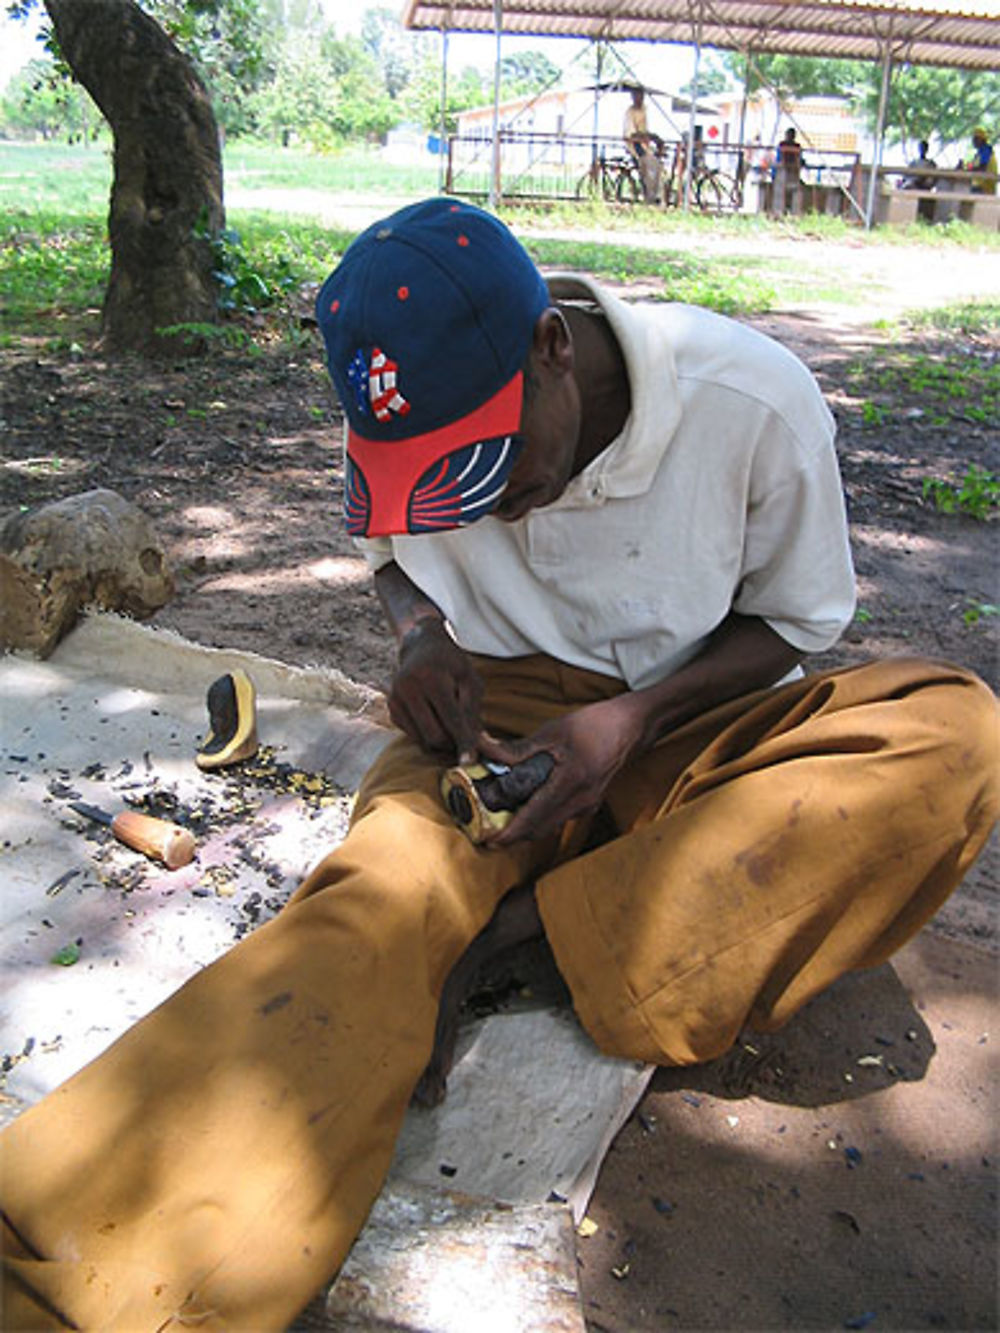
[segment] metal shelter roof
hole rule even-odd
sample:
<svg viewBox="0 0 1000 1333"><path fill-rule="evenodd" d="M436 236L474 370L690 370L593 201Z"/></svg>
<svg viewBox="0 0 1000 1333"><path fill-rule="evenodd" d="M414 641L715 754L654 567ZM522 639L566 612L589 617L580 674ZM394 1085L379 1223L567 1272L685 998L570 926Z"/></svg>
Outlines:
<svg viewBox="0 0 1000 1333"><path fill-rule="evenodd" d="M884 60L888 54L893 62L988 70L1000 68L1000 0L705 0L406 0L402 21L406 27L454 32L495 32L494 8L500 13L502 33L537 36L560 36L612 41L643 41L692 44L724 49L808 56Z"/></svg>

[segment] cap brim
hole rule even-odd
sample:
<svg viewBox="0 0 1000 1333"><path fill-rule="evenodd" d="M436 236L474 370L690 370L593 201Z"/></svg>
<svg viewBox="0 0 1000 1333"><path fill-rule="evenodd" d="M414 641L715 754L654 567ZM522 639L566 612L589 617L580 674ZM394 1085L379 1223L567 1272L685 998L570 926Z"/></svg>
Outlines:
<svg viewBox="0 0 1000 1333"><path fill-rule="evenodd" d="M521 446L519 432L524 378L520 371L499 392L472 413L438 430L407 438L374 440L347 429L347 473L345 489L346 526L350 535L370 537L438 532L468 525L492 511L500 499Z"/></svg>

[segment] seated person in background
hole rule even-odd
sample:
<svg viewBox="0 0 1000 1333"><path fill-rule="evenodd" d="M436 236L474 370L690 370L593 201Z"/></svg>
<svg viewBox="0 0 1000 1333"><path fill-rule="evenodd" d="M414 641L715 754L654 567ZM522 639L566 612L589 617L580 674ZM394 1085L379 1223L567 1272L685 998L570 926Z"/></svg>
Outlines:
<svg viewBox="0 0 1000 1333"><path fill-rule="evenodd" d="M661 146L661 140L649 131L643 89L636 87L631 90L632 104L626 111L623 130L625 144L639 171L645 202L655 202L658 194L661 171L658 153Z"/></svg>
<svg viewBox="0 0 1000 1333"><path fill-rule="evenodd" d="M636 87L631 89L632 102L626 111L624 120L623 137L630 155L638 162L641 157L648 149L651 138L648 128L648 122L644 99L644 89Z"/></svg>
<svg viewBox="0 0 1000 1333"><path fill-rule="evenodd" d="M938 184L935 177L922 174L914 174L903 177L899 182L899 188L906 190L934 190ZM918 156L907 164L911 170L918 171L922 168L936 169L937 163L929 157L929 141L921 140L918 145ZM935 221L935 200L922 198L917 201L917 216L929 222Z"/></svg>
<svg viewBox="0 0 1000 1333"><path fill-rule="evenodd" d="M929 142L921 139L918 146L918 156L907 164L911 170L917 171L921 168L935 169L937 165L935 161L929 157ZM924 175L915 174L904 177L901 182L900 188L929 190L935 188L935 178Z"/></svg>
<svg viewBox="0 0 1000 1333"><path fill-rule="evenodd" d="M973 157L962 165L962 169L977 173L970 186L971 190L976 193L995 195L997 191L997 176L998 172L996 155L992 144L988 141L985 130L980 127L974 130L972 138L973 148Z"/></svg>

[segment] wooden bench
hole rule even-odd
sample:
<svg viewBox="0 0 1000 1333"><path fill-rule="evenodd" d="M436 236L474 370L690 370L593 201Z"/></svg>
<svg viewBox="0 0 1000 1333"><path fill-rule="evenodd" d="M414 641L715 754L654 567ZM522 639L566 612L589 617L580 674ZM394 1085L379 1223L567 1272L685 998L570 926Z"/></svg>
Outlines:
<svg viewBox="0 0 1000 1333"><path fill-rule="evenodd" d="M920 177L934 179L938 188L903 188L889 184L892 177L906 178L916 174L914 168L883 168L879 169L879 191L875 221L890 225L903 225L917 221L918 216L937 223L944 222L956 217L973 225L991 231L1000 231L1000 196L980 193L967 188L968 173L935 169L921 169Z"/></svg>
<svg viewBox="0 0 1000 1333"><path fill-rule="evenodd" d="M919 215L935 222L943 222L954 216L987 230L1000 231L1000 198L966 191L943 191L920 189L882 189L877 221L890 225L903 225L916 221ZM932 209L920 209L922 200L932 205Z"/></svg>

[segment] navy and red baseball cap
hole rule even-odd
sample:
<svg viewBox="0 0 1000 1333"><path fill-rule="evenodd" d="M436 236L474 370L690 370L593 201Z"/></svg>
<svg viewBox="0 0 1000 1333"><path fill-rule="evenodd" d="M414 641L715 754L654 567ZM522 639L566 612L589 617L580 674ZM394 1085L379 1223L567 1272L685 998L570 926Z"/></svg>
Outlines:
<svg viewBox="0 0 1000 1333"><path fill-rule="evenodd" d="M403 209L359 234L319 292L315 309L326 347L328 368L346 415L345 511L348 532L355 536L429 533L464 526L491 512L500 498L522 444L519 434L525 365L537 319L550 303L546 285L526 251L502 223L477 207L439 197Z"/></svg>

